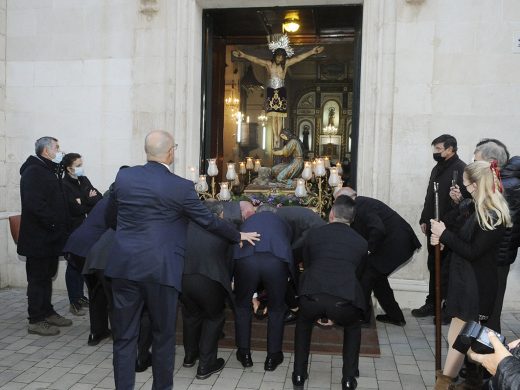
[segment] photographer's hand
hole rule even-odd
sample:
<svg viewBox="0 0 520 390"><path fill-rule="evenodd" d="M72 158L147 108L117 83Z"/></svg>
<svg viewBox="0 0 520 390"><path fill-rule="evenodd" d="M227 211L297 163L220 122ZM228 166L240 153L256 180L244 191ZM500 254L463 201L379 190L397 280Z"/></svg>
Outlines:
<svg viewBox="0 0 520 390"><path fill-rule="evenodd" d="M462 199L463 198L458 185L456 185L451 187L450 186L450 190L449 194L450 198L454 201L455 204L459 204Z"/></svg>
<svg viewBox="0 0 520 390"><path fill-rule="evenodd" d="M512 355L505 347L496 336L494 332L490 331L488 335L490 341L493 346L495 352L492 354L476 354L471 348L468 352L468 357L475 362L482 364L488 372L495 376L498 365L505 358Z"/></svg>
<svg viewBox="0 0 520 390"><path fill-rule="evenodd" d="M517 347L520 343L520 339L516 339L518 340L515 340L509 343L508 346L510 350Z"/></svg>

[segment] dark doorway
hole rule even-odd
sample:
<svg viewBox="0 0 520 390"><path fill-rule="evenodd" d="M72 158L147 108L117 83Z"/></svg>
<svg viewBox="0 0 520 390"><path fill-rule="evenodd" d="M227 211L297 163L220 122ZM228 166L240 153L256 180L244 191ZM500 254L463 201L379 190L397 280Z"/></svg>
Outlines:
<svg viewBox="0 0 520 390"><path fill-rule="evenodd" d="M225 162L232 161L238 164L247 157L259 158L267 166L273 163L272 150L276 141L275 125L265 116L266 84L268 76L264 68L243 58L236 58L231 54L233 50L239 50L252 56L270 61L272 54L266 43L282 32L282 23L295 19L300 25L298 32L287 33L296 56L311 50L318 45L325 47L323 52L309 57L287 69L285 84L287 92L287 117L283 119L283 127L291 130L304 144L306 160L321 156L328 156L332 163L350 163L349 185L355 186L359 119L359 84L361 49L362 6L317 6L315 7L287 8L280 7L270 8L208 9L203 12L203 60L202 79L201 168L204 172L207 168L207 158L217 158L220 173Z"/></svg>

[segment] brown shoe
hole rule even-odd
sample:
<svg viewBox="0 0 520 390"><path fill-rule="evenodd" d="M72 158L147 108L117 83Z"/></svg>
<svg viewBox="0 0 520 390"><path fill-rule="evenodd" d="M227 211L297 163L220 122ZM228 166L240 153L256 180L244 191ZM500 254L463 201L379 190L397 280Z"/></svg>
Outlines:
<svg viewBox="0 0 520 390"><path fill-rule="evenodd" d="M443 375L442 370L437 370L436 373L436 380L434 388L434 390L451 390L452 388L452 382L453 378L449 377L450 376Z"/></svg>
<svg viewBox="0 0 520 390"><path fill-rule="evenodd" d="M43 336L52 336L57 335L60 333L59 329L55 326L52 325L48 322L44 320L39 322L33 323L28 325L28 333L31 334L37 334Z"/></svg>
<svg viewBox="0 0 520 390"><path fill-rule="evenodd" d="M64 327L71 326L72 324L72 320L66 318L56 313L54 313L45 319L49 324L60 327Z"/></svg>

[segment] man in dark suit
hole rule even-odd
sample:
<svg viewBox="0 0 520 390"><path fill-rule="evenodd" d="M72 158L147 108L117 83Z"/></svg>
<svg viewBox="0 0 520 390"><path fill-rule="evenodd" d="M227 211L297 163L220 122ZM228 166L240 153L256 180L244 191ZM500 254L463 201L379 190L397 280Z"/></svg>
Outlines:
<svg viewBox="0 0 520 390"><path fill-rule="evenodd" d="M347 195L355 201L355 218L351 226L355 230L368 241L368 255L367 265L361 279L364 293L368 306L372 290L386 314L376 316L377 320L383 322L401 326L406 324L403 314L396 300L392 289L388 281L389 275L409 260L415 251L421 247L420 243L412 228L398 213L382 202L376 199L360 196L350 187L344 187L335 196ZM365 319L369 321L370 317Z"/></svg>
<svg viewBox="0 0 520 390"><path fill-rule="evenodd" d="M183 367L192 367L199 357L199 363L196 375L197 379L206 379L214 373L219 371L225 366L225 360L217 357L218 342L225 322L225 299L231 296L232 260L229 242L205 230L195 223L190 221L187 234L185 263L182 284L182 293L181 297L183 320L183 340L185 352ZM223 217L223 203L206 201L206 205L216 216Z"/></svg>
<svg viewBox="0 0 520 390"><path fill-rule="evenodd" d="M117 389L133 389L135 382L135 363L141 311L145 303L149 311L153 331L152 352L153 389L171 389L173 385L173 376L175 344L175 326L178 295L181 290L181 286L187 226L190 219L207 229L233 242L256 239L256 234L240 233L230 224L214 216L200 201L194 189L193 183L172 173L169 166L173 163L175 146L172 135L163 131L152 131L145 138L145 150L148 162L144 165L132 167L119 171L110 198L117 209L117 228L109 262L105 269L105 275L112 278L113 301L114 375ZM110 209L106 216L114 215Z"/></svg>
<svg viewBox="0 0 520 390"><path fill-rule="evenodd" d="M60 334L58 327L72 325L72 321L63 317L55 312L52 303L52 280L58 269L58 259L67 238L68 230L68 216L66 200L62 189L59 165L63 154L59 149L58 139L51 137L42 137L35 142L35 156L29 156L20 169L21 223L17 250L18 254L26 256L27 290L29 323L28 328L29 333L47 336Z"/></svg>
<svg viewBox="0 0 520 390"><path fill-rule="evenodd" d="M335 323L344 327L342 385L342 389L355 389L357 385L356 377L358 370L359 354L361 338L360 320L366 307L364 296L359 279L365 263L368 247L366 240L348 226L354 217L354 201L346 196L339 196L334 204L329 215L329 224L311 229L308 233L303 255L305 268L300 278L300 311L295 330L295 358L292 379L295 389L303 389L307 374L308 360L313 326L317 320Z"/></svg>
<svg viewBox="0 0 520 390"><path fill-rule="evenodd" d="M261 235L261 240L254 246L246 244L241 248L235 247L234 257L235 261L235 276L236 310L235 321L237 352L237 358L245 368L252 366L250 346L252 313L251 304L251 299L260 283L266 288L268 295L268 328L267 347L268 353L264 365L265 371L274 371L283 360L282 345L283 339L284 315L286 310L285 297L288 276L293 268L292 250L290 245L291 231L289 225L275 214L276 209L266 204L257 208L257 213L249 217L242 225L241 229L247 231L258 231Z"/></svg>

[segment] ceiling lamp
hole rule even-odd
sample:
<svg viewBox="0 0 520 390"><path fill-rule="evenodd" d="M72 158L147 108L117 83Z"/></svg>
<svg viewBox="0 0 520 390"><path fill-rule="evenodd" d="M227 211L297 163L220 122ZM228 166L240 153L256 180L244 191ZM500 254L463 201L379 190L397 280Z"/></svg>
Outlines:
<svg viewBox="0 0 520 390"><path fill-rule="evenodd" d="M283 31L291 33L298 31L300 27L299 18L298 14L295 12L291 12L286 15L283 23L282 26Z"/></svg>

